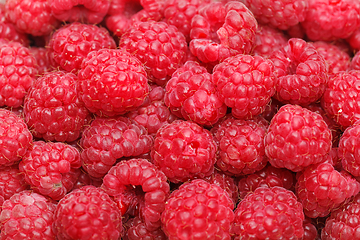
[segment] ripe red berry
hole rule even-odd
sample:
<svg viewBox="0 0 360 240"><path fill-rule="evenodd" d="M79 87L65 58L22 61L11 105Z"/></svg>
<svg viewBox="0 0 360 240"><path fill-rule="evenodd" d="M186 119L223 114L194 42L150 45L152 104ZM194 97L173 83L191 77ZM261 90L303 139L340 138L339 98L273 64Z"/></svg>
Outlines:
<svg viewBox="0 0 360 240"><path fill-rule="evenodd" d="M5 201L11 197L15 194L20 192L24 190L28 190L30 188L29 184L25 181L24 174L25 173L20 172L18 165L19 164L14 165L0 168L0 188L2 192L0 195L4 197Z"/></svg>

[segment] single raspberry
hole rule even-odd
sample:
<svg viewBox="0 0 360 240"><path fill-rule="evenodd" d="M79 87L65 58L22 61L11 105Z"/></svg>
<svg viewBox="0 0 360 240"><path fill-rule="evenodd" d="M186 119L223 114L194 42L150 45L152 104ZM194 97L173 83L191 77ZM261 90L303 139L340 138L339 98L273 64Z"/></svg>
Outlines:
<svg viewBox="0 0 360 240"><path fill-rule="evenodd" d="M31 46L30 51L33 55L35 58L37 63L36 67L38 71L38 76L42 76L45 72L49 72L55 69L54 68L52 65L50 58L49 50L48 48L40 47L32 47Z"/></svg>
<svg viewBox="0 0 360 240"><path fill-rule="evenodd" d="M81 153L81 159L83 168L88 172L91 177L100 178L104 176L116 162L119 159L123 157L137 156L149 152L153 143L153 138L149 135L144 127L129 119L124 117L119 117L117 118L97 118L91 122L90 126L85 129L81 138L80 143L83 150Z"/></svg>
<svg viewBox="0 0 360 240"><path fill-rule="evenodd" d="M306 216L303 223L304 229L304 234L301 240L320 240L320 239L317 228L316 227L313 223L311 219L307 217Z"/></svg>
<svg viewBox="0 0 360 240"><path fill-rule="evenodd" d="M338 38L346 38L352 35L356 29L358 29L360 25L360 2L351 0L308 0L308 10L305 19L301 24L304 29L307 36L310 40L315 41L319 40L328 41L336 40Z"/></svg>
<svg viewBox="0 0 360 240"><path fill-rule="evenodd" d="M214 125L217 121L225 115L227 111L227 107L222 100L220 100L219 94L211 74L207 72L206 68L201 66L197 62L189 61L179 68L173 73L171 78L166 85L166 91L164 99L165 104L169 107L172 113L180 118L187 120L189 120L201 125L210 126Z"/></svg>
<svg viewBox="0 0 360 240"><path fill-rule="evenodd" d="M17 164L14 165L0 168L0 188L2 192L1 196L3 196L5 200L9 199L11 196L24 190L28 190L30 187L25 180L24 175L19 169Z"/></svg>
<svg viewBox="0 0 360 240"><path fill-rule="evenodd" d="M309 110L296 105L289 105L289 104L280 108L280 110L276 113L271 122L265 137L265 152L271 165L278 168L286 168L297 173L310 165L324 161L332 146L332 141L331 132L326 123L320 115Z"/></svg>
<svg viewBox="0 0 360 240"><path fill-rule="evenodd" d="M1 229L0 238L3 239L34 239L55 240L56 238L52 228L52 225L54 221L54 214L56 207L56 203L39 194L29 190L25 190L15 194L9 199L4 202L2 206L2 210L0 216Z"/></svg>
<svg viewBox="0 0 360 240"><path fill-rule="evenodd" d="M234 205L227 192L216 184L211 184L201 179L197 179L183 184L176 190L172 192L167 201L165 209L161 216L162 228L169 239L179 240L182 239L203 239L230 240L230 225L234 218L234 214L233 211Z"/></svg>
<svg viewBox="0 0 360 240"><path fill-rule="evenodd" d="M56 30L51 36L48 46L50 50L50 58L53 66L57 66L69 72L73 71L76 72L80 69L83 59L87 56L89 52L105 48L117 48L114 40L106 29L95 25L89 25L76 22L75 23L67 24Z"/></svg>
<svg viewBox="0 0 360 240"><path fill-rule="evenodd" d="M212 135L209 131L195 123L189 121L177 120L159 129L154 140L154 145L151 151L151 158L153 163L162 170L171 182L175 183L184 182L191 179L200 178L211 175L214 171L215 155L217 150L217 146Z"/></svg>
<svg viewBox="0 0 360 240"><path fill-rule="evenodd" d="M219 2L213 2L202 7L199 11L199 13L192 18L190 36L190 48L191 52L203 62L212 62L217 63L223 61L225 58L236 55L241 53L246 54L250 53L255 39L255 35L258 25L256 19L252 13L243 3L235 1L231 1L227 3Z"/></svg>
<svg viewBox="0 0 360 240"><path fill-rule="evenodd" d="M163 22L147 21L145 22L135 22L126 33L121 36L119 47L124 49L139 59L143 64L148 75L149 81L156 83L156 84L164 86L171 76L174 71L183 64L183 62L187 49L187 44L184 35L178 31L176 27Z"/></svg>
<svg viewBox="0 0 360 240"><path fill-rule="evenodd" d="M75 74L62 71L47 72L42 76L35 80L24 101L24 110L26 122L31 130L34 137L41 138L47 141L72 142L79 138L85 124L89 123L91 118L90 114L78 97L77 83L78 79Z"/></svg>
<svg viewBox="0 0 360 240"><path fill-rule="evenodd" d="M142 190L145 194L144 199L144 205L140 213L140 216L144 223L146 228L150 231L152 231L160 228L161 223L160 216L165 208L165 202L167 199L170 192L170 187L167 182L167 178L163 172L156 168L156 166L144 159L133 159L122 161L110 169L110 171L104 176L102 188L111 196L117 196L120 190L129 185L137 186L141 186Z"/></svg>
<svg viewBox="0 0 360 240"><path fill-rule="evenodd" d="M324 58L315 48L312 44L298 38L291 38L283 48L275 52L270 56L270 60L273 61L275 68L275 72L278 78L276 85L276 94L273 96L281 102L301 105L305 106L320 99L324 92L328 81L328 68Z"/></svg>
<svg viewBox="0 0 360 240"><path fill-rule="evenodd" d="M81 162L80 161L80 154L78 150L71 146L60 142L51 142L35 141L22 160L19 164L19 170L24 173L26 182L30 185L32 189L46 196L48 196L55 200L61 199L68 192L73 188L74 184L80 173Z"/></svg>
<svg viewBox="0 0 360 240"><path fill-rule="evenodd" d="M85 104L89 111L101 116L109 116L122 115L139 107L144 101L146 96L149 92L149 88L146 73L144 67L138 59L127 52L123 50L115 49L99 49L101 50L91 52L84 60L78 75L79 79L79 95L81 99Z"/></svg>
<svg viewBox="0 0 360 240"><path fill-rule="evenodd" d="M307 168L297 176L297 182L295 186L296 194L303 206L305 215L311 218L322 217L326 216L331 212L340 206L349 199L360 191L360 183L355 180L351 175L344 172L339 172L329 163L320 163Z"/></svg>
<svg viewBox="0 0 360 240"><path fill-rule="evenodd" d="M62 198L59 202L54 213L55 219L53 227L56 237L60 240L83 239L95 240L100 239L117 240L121 238L123 230L120 211L117 207L114 201L110 198L108 194L101 189L93 186L85 186L69 193Z"/></svg>
<svg viewBox="0 0 360 240"><path fill-rule="evenodd" d="M303 208L300 202L298 202L294 193L281 187L276 186L274 187L258 187L254 192L247 195L246 198L239 203L235 211L235 217L232 228L232 232L235 240L244 239L300 239L304 234L303 222L304 218Z"/></svg>
<svg viewBox="0 0 360 240"><path fill-rule="evenodd" d="M162 240L166 240L168 239L165 234L161 228L155 229L157 230L149 231L146 227L146 226L143 221L138 217L136 217L129 220L125 223L125 228L127 229L124 238L123 236L123 240L144 240L151 239Z"/></svg>

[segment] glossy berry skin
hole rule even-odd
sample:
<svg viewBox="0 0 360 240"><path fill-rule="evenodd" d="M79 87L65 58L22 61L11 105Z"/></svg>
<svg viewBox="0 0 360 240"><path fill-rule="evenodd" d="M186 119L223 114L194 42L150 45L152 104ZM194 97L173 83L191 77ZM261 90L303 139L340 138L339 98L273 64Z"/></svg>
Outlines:
<svg viewBox="0 0 360 240"><path fill-rule="evenodd" d="M125 225L127 231L124 237L123 236L123 240L144 240L151 239L162 240L166 240L168 239L165 234L161 228L155 229L157 230L149 231L146 227L146 226L139 216L128 220Z"/></svg>
<svg viewBox="0 0 360 240"><path fill-rule="evenodd" d="M139 107L144 101L146 96L149 92L149 89L146 72L141 62L129 53L123 50L115 49L99 49L101 50L90 52L84 59L78 74L79 80L79 96L89 111L99 116L111 116L122 115Z"/></svg>
<svg viewBox="0 0 360 240"><path fill-rule="evenodd" d="M318 163L323 161L330 150L332 145L332 139L331 132L326 123L320 115L307 109L301 107L297 105L291 105L287 104L280 108L271 121L265 140L265 152L271 165L278 168L286 168L297 173L310 165Z"/></svg>
<svg viewBox="0 0 360 240"><path fill-rule="evenodd" d="M5 201L11 197L15 194L20 192L24 190L28 190L30 187L28 183L26 181L24 177L24 173L20 172L18 165L19 164L14 165L0 168L0 185L1 193L0 195L4 197Z"/></svg>
<svg viewBox="0 0 360 240"><path fill-rule="evenodd" d="M8 240L13 239L34 239L55 240L56 238L52 228L52 225L54 221L54 214L56 207L56 203L50 200L42 195L29 190L25 190L15 194L9 199L4 202L2 206L2 210L0 216L1 228L0 239Z"/></svg>
<svg viewBox="0 0 360 240"><path fill-rule="evenodd" d="M230 240L230 226L234 216L233 210L234 204L225 191L220 187L218 185L209 183L201 179L196 179L181 185L177 190L173 191L169 197L164 211L161 216L162 226L163 229L168 238L172 240L189 239L203 239Z"/></svg>
<svg viewBox="0 0 360 240"><path fill-rule="evenodd" d="M91 186L85 186L71 192L59 201L54 214L55 218L53 228L58 240L85 239L94 240L99 239L118 240L122 235L123 231L121 219L121 214L115 203L104 190Z"/></svg>
<svg viewBox="0 0 360 240"><path fill-rule="evenodd" d="M176 183L184 182L191 179L200 178L211 175L214 171L215 155L217 150L217 146L210 132L197 124L189 121L177 120L159 129L154 140L154 145L151 151L151 161L161 170L162 170L171 182Z"/></svg>

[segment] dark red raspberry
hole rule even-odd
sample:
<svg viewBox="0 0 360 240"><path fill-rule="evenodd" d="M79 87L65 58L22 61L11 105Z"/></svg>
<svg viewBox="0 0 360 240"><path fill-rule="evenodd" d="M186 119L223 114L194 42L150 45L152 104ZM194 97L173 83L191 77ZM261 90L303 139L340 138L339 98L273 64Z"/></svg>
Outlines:
<svg viewBox="0 0 360 240"><path fill-rule="evenodd" d="M264 117L269 123L273 117L284 104L281 103L277 100L273 98L272 97L270 103L266 105L265 110L260 116Z"/></svg>
<svg viewBox="0 0 360 240"><path fill-rule="evenodd" d="M68 192L73 188L74 184L80 173L79 169L81 166L79 150L69 145L59 142L51 142L35 141L19 164L20 171L24 173L26 182L30 185L32 189L46 196L48 196L55 200L61 199Z"/></svg>
<svg viewBox="0 0 360 240"><path fill-rule="evenodd" d="M53 227L56 237L60 240L83 239L101 239L116 240L120 239L123 233L121 214L115 203L104 190L91 186L85 186L71 192L59 201L54 214L55 219Z"/></svg>
<svg viewBox="0 0 360 240"><path fill-rule="evenodd" d="M0 168L0 188L2 192L1 196L3 196L5 200L9 199L11 196L24 190L28 190L30 187L25 180L24 175L19 169L17 164L14 165Z"/></svg>
<svg viewBox="0 0 360 240"><path fill-rule="evenodd" d="M89 111L101 116L109 116L122 115L140 106L144 101L146 96L149 92L149 89L146 72L141 62L135 57L123 50L115 49L101 49L96 51L92 51L83 61L81 68L78 74L79 80L79 95L81 99L85 104Z"/></svg>
<svg viewBox="0 0 360 240"><path fill-rule="evenodd" d="M148 240L146 239L166 240L168 239L165 234L161 228L155 229L157 230L149 231L146 227L146 226L139 216L131 219L126 222L125 227L127 230L124 237L123 236L123 240Z"/></svg>
<svg viewBox="0 0 360 240"><path fill-rule="evenodd" d="M56 203L39 194L29 190L26 190L15 194L9 199L4 202L2 206L2 210L0 216L1 229L0 238L8 240L13 239L34 239L55 240L55 235L52 228L52 225L55 219L54 214L56 207Z"/></svg>
<svg viewBox="0 0 360 240"><path fill-rule="evenodd" d="M148 75L149 81L156 83L156 84L164 86L171 76L174 71L183 64L187 49L187 44L184 35L178 31L176 27L163 22L148 21L146 22L135 22L126 33L121 36L119 47L124 49L139 59L143 64Z"/></svg>
<svg viewBox="0 0 360 240"><path fill-rule="evenodd" d="M147 132L144 127L129 119L124 117L120 117L116 118L96 118L84 131L80 141L81 146L83 150L81 153L81 159L83 168L88 172L91 177L100 178L104 176L116 162L119 159L123 157L137 156L149 152L153 143L153 139Z"/></svg>
<svg viewBox="0 0 360 240"><path fill-rule="evenodd" d="M190 36L190 51L201 61L206 63L209 62L217 63L222 61L226 58L240 53L247 54L251 52L255 38L255 34L258 26L255 18L251 11L241 2L231 1L227 3L219 2L212 2L199 9L199 13L192 18Z"/></svg>
<svg viewBox="0 0 360 240"><path fill-rule="evenodd" d="M168 238L176 240L193 238L194 239L230 240L230 225L234 218L234 214L233 211L234 205L227 192L216 184L211 184L201 179L197 179L183 184L176 190L172 192L167 201L165 209L161 216L162 226L163 229Z"/></svg>
<svg viewBox="0 0 360 240"><path fill-rule="evenodd" d="M360 51L357 51L351 60L349 69L352 70L360 70Z"/></svg>
<svg viewBox="0 0 360 240"><path fill-rule="evenodd" d="M328 69L324 57L319 53L317 51L313 45L299 38L291 38L283 48L274 52L270 57L274 64L277 78L275 98L284 103L297 104L305 106L320 99L324 92L328 81Z"/></svg>
<svg viewBox="0 0 360 240"><path fill-rule="evenodd" d="M288 28L286 31L286 34L291 38L298 38L305 39L307 38L305 32L305 31L300 23L298 24L297 24Z"/></svg>
<svg viewBox="0 0 360 240"><path fill-rule="evenodd" d="M304 236L300 239L303 240L320 240L318 231L316 227L313 223L311 219L307 217L306 216L303 223L304 229Z"/></svg>
<svg viewBox="0 0 360 240"><path fill-rule="evenodd" d="M265 140L265 152L272 166L279 168L286 168L294 172L298 172L313 164L323 162L331 149L332 143L332 139L331 132L323 118L319 114L296 105L289 105L289 104L280 108L271 121Z"/></svg>
<svg viewBox="0 0 360 240"><path fill-rule="evenodd" d="M206 68L201 66L197 62L189 61L179 68L173 73L171 78L166 85L166 91L164 99L165 104L169 107L172 113L180 118L192 121L201 125L210 126L214 125L217 121L225 115L227 111L227 107L222 100L220 100L219 94L211 74L207 72Z"/></svg>
<svg viewBox="0 0 360 240"><path fill-rule="evenodd" d="M294 193L281 187L275 186L277 187L259 187L254 192L247 195L246 198L239 203L235 211L235 219L233 223L232 230L235 240L246 239L301 239L304 234L303 222L304 218L303 208L300 202L298 202Z"/></svg>
<svg viewBox="0 0 360 240"><path fill-rule="evenodd" d="M297 182L295 188L299 201L303 204L304 212L307 216L313 218L320 217L324 217L337 208L353 196L360 192L360 183L355 180L351 175L344 172L339 172L329 163L320 163L307 168L297 176Z"/></svg>
<svg viewBox="0 0 360 240"><path fill-rule="evenodd" d="M49 50L48 48L40 47L32 47L31 46L30 51L33 55L35 57L37 64L36 66L38 71L38 76L42 76L45 72L49 72L53 70L54 70L54 68L51 63L50 58Z"/></svg>
<svg viewBox="0 0 360 240"><path fill-rule="evenodd" d="M57 67L57 66L69 72L73 71L76 72L80 69L83 59L87 56L89 52L105 48L117 48L114 40L106 29L95 25L89 25L76 22L75 23L67 24L56 30L52 35L49 41L50 57L53 66Z"/></svg>
<svg viewBox="0 0 360 240"><path fill-rule="evenodd" d="M354 51L359 51L360 49L360 28L357 28L354 32L350 37L346 39L346 41Z"/></svg>
<svg viewBox="0 0 360 240"><path fill-rule="evenodd" d="M217 150L217 146L212 135L209 131L195 123L189 121L177 120L159 129L154 140L154 145L151 151L151 158L153 163L162 170L171 182L175 183L184 182L191 179L200 178L211 175L214 171L215 155Z"/></svg>
<svg viewBox="0 0 360 240"><path fill-rule="evenodd" d="M77 179L74 184L73 190L75 189L79 189L84 186L91 185L97 187L101 187L102 183L102 179L96 178L91 177L83 168L80 168L80 173Z"/></svg>

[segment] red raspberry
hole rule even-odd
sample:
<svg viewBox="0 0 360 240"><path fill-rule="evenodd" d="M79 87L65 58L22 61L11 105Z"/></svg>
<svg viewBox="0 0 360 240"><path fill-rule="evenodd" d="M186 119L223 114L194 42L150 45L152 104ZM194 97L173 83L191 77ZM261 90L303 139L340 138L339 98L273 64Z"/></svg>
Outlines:
<svg viewBox="0 0 360 240"><path fill-rule="evenodd" d="M87 56L89 52L105 48L117 48L114 40L106 29L95 25L82 24L78 22L65 25L55 31L50 38L48 46L50 50L50 56L53 66L58 66L69 72L73 71L76 72L80 69L83 59Z"/></svg>
<svg viewBox="0 0 360 240"><path fill-rule="evenodd" d="M175 183L184 182L191 179L200 178L211 175L214 171L215 155L217 150L217 146L210 132L197 124L189 121L177 120L165 126L158 131L154 140L154 145L151 151L151 158L153 163L162 170L171 182Z"/></svg>
<svg viewBox="0 0 360 240"><path fill-rule="evenodd" d="M57 205L52 201L45 197L29 190L26 190L15 194L9 199L4 202L2 206L2 210L0 216L1 228L0 239L34 239L55 240L55 235L52 228L52 225L54 221L54 213Z"/></svg>
<svg viewBox="0 0 360 240"><path fill-rule="evenodd" d="M147 239L166 240L168 239L165 234L161 228L155 229L157 230L149 231L146 227L146 226L139 216L131 219L126 223L127 231L124 237L123 236L123 240L145 240Z"/></svg>
<svg viewBox="0 0 360 240"><path fill-rule="evenodd" d="M324 161L332 146L332 141L331 132L326 123L320 115L309 110L296 105L285 105L276 113L271 122L265 139L265 152L271 165L278 168L286 168L297 173L310 165Z"/></svg>
<svg viewBox="0 0 360 240"><path fill-rule="evenodd" d="M116 162L119 159L123 157L138 156L150 151L153 141L152 137L148 135L148 134L144 127L129 119L124 117L120 117L116 118L96 118L84 131L80 141L81 146L83 150L81 153L81 159L83 168L88 172L91 177L100 178L104 176Z"/></svg>
<svg viewBox="0 0 360 240"><path fill-rule="evenodd" d="M173 73L171 78L166 85L166 91L164 100L166 105L170 108L171 112L175 115L186 120L190 120L201 125L211 126L226 114L227 108L223 101L221 101L213 79L211 74L207 72L206 68L201 66L197 62L189 61L179 68Z"/></svg>
<svg viewBox="0 0 360 240"><path fill-rule="evenodd" d="M116 240L120 239L123 233L123 230L120 211L113 200L102 189L91 186L85 186L71 192L59 201L54 214L55 218L53 228L56 235L57 239L61 240L82 239L101 239Z"/></svg>
<svg viewBox="0 0 360 240"><path fill-rule="evenodd" d="M161 216L162 228L169 239L179 240L182 239L203 239L230 240L230 225L234 218L234 214L233 211L234 205L227 192L216 184L211 184L201 179L197 179L183 184L176 190L172 192L167 201L165 209Z"/></svg>
<svg viewBox="0 0 360 240"><path fill-rule="evenodd" d="M297 24L288 28L286 31L286 34L291 38L297 38L306 39L306 36L305 31L300 23L298 24Z"/></svg>
<svg viewBox="0 0 360 240"><path fill-rule="evenodd" d="M311 166L307 168L297 176L297 182L295 187L297 195L304 208L304 213L309 217L314 218L327 216L332 211L348 200L351 197L356 195L360 190L360 183L355 180L351 175L344 172L339 172L329 163L322 163Z"/></svg>
<svg viewBox="0 0 360 240"><path fill-rule="evenodd" d="M51 142L35 141L19 164L20 171L24 173L26 182L36 191L55 200L61 199L68 192L73 188L74 184L80 173L79 169L81 166L79 150L69 145L59 142Z"/></svg>
<svg viewBox="0 0 360 240"><path fill-rule="evenodd" d="M240 202L235 211L235 219L232 228L232 232L234 235L234 240L247 239L300 239L304 234L303 222L304 218L303 207L298 201L294 193L281 187L275 186L277 187L259 187L254 192L247 195L245 199Z"/></svg>
<svg viewBox="0 0 360 240"><path fill-rule="evenodd" d="M357 51L351 60L349 69L352 70L360 70L360 51Z"/></svg>
<svg viewBox="0 0 360 240"><path fill-rule="evenodd" d="M347 42L354 51L359 51L360 49L360 28L357 28L354 32L350 37L346 39Z"/></svg>
<svg viewBox="0 0 360 240"><path fill-rule="evenodd" d="M174 71L183 64L187 49L187 44L184 35L178 31L176 27L163 22L148 21L146 22L140 22L134 23L131 27L120 39L119 47L124 49L135 56L143 63L148 76L149 80L159 85L164 86L171 76Z"/></svg>
<svg viewBox="0 0 360 240"><path fill-rule="evenodd" d="M324 57L319 53L318 53L313 45L299 38L290 38L286 46L279 50L274 52L270 57L275 66L275 72L278 78L276 85L276 92L274 97L280 101L286 103L303 105L305 106L313 102L316 102L322 95L325 90L328 79L328 69Z"/></svg>
<svg viewBox="0 0 360 240"><path fill-rule="evenodd" d="M310 218L305 217L305 219L303 223L304 229L304 234L303 238L300 239L302 240L322 240L319 237L318 231L316 227L312 222Z"/></svg>
<svg viewBox="0 0 360 240"><path fill-rule="evenodd" d="M107 14L110 15L116 15L125 13L126 14L133 15L143 9L144 10L151 12L161 11L163 7L164 1L162 0L111 0L109 10Z"/></svg>
<svg viewBox="0 0 360 240"><path fill-rule="evenodd" d="M241 53L246 54L250 53L255 38L255 34L258 26L253 14L244 4L236 1L231 1L227 3L219 2L213 2L205 6L199 10L199 13L192 18L190 36L190 48L191 52L203 62L212 62L217 63L223 61L225 58L236 55Z"/></svg>
<svg viewBox="0 0 360 240"><path fill-rule="evenodd" d="M270 104L266 105L265 110L260 116L264 117L269 123L273 117L284 104L280 103L278 100L271 98Z"/></svg>
<svg viewBox="0 0 360 240"><path fill-rule="evenodd" d="M89 111L101 116L110 116L121 115L133 110L140 106L144 101L146 96L149 92L149 88L145 70L141 62L135 57L123 50L115 49L101 49L99 50L90 52L84 60L78 75L79 79L79 95L81 99L85 104Z"/></svg>
<svg viewBox="0 0 360 240"><path fill-rule="evenodd" d="M88 111L78 97L77 84L78 79L75 74L62 71L47 72L42 76L35 80L24 101L24 110L26 122L32 131L33 137L42 138L47 141L71 142L77 140L80 136L85 124L89 122L91 117Z"/></svg>
<svg viewBox="0 0 360 240"><path fill-rule="evenodd" d="M31 54L32 53L36 60L37 64L36 66L38 71L38 76L42 76L45 72L49 72L53 70L54 70L54 68L51 63L50 57L49 50L48 48L40 47L31 47L30 50Z"/></svg>
<svg viewBox="0 0 360 240"><path fill-rule="evenodd" d="M1 196L3 196L5 200L9 199L11 196L24 190L28 190L30 187L26 182L24 176L24 175L19 169L17 164L14 165L0 168L0 188L2 192Z"/></svg>

